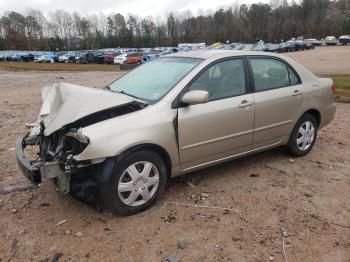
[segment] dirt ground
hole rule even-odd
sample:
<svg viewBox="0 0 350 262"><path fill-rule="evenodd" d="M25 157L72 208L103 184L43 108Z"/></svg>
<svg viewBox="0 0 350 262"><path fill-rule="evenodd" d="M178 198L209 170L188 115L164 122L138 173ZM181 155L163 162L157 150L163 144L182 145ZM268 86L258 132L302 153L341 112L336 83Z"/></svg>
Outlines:
<svg viewBox="0 0 350 262"><path fill-rule="evenodd" d="M166 256L173 256L183 261L288 261L323 261L350 261L350 104L338 104L335 119L331 124L319 132L318 139L312 152L303 158L290 158L281 148L234 161L171 180L160 202L150 209L140 214L129 217L117 217L108 212L100 213L70 197L63 197L56 192L50 181L44 181L40 187L20 192L5 194L12 187L19 187L30 185L17 168L14 153L14 145L16 137L25 133L24 123L35 120L41 104L40 88L48 83L62 81L100 88L121 74L117 72L16 72L0 71L0 261L78 261L163 261ZM289 55L306 62L305 65L318 74L320 51L306 51ZM333 69L326 74L337 74L344 66L350 71L349 59L342 64L329 58L320 70ZM281 231L282 227L288 231L285 238ZM172 202L192 204L198 206L186 206ZM341 58L343 53L334 51ZM306 57L314 57L313 63ZM206 208L201 206L221 208Z"/></svg>
<svg viewBox="0 0 350 262"><path fill-rule="evenodd" d="M320 47L316 47L315 50L296 52L286 53L287 56L297 61L313 72L318 75L346 75L350 74L350 46L324 46Z"/></svg>

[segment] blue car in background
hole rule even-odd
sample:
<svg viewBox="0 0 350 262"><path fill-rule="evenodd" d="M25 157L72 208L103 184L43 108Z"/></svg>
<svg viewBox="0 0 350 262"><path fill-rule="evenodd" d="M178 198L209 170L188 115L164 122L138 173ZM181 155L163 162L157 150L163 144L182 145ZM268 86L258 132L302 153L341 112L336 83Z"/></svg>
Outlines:
<svg viewBox="0 0 350 262"><path fill-rule="evenodd" d="M45 59L45 57L43 53L38 53L34 55L34 62L43 63Z"/></svg>
<svg viewBox="0 0 350 262"><path fill-rule="evenodd" d="M53 63L58 61L58 54L54 52L49 52L51 53L45 53L44 56L44 62L47 63Z"/></svg>
<svg viewBox="0 0 350 262"><path fill-rule="evenodd" d="M4 61L12 61L12 56L14 56L10 53L6 53L4 57Z"/></svg>
<svg viewBox="0 0 350 262"><path fill-rule="evenodd" d="M22 56L22 61L27 62L35 61L34 60L34 54L30 53L25 53L21 54Z"/></svg>
<svg viewBox="0 0 350 262"><path fill-rule="evenodd" d="M31 53L17 53L12 55L11 61L20 62L29 62L34 60L34 55Z"/></svg>
<svg viewBox="0 0 350 262"><path fill-rule="evenodd" d="M18 62L23 61L22 56L21 54L13 54L11 60L12 61Z"/></svg>

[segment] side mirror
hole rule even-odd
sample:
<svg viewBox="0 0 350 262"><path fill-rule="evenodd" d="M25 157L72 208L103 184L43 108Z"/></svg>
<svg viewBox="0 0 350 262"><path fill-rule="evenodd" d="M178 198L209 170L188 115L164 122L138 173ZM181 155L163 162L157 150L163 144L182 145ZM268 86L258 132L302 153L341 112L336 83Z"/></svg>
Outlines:
<svg viewBox="0 0 350 262"><path fill-rule="evenodd" d="M203 103L207 103L209 100L209 95L207 91L201 90L193 90L184 94L184 95L181 100L182 103L189 105L199 104Z"/></svg>

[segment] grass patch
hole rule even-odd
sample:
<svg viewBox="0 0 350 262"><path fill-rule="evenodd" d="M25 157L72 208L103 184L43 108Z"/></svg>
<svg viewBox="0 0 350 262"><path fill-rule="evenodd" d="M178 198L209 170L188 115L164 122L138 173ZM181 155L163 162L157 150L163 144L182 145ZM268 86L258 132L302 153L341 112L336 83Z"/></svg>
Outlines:
<svg viewBox="0 0 350 262"><path fill-rule="evenodd" d="M67 63L69 64L61 63L51 63L21 62L0 62L0 70L19 71L80 71L78 72L87 71L119 71L120 69L119 65L93 64L75 64Z"/></svg>
<svg viewBox="0 0 350 262"><path fill-rule="evenodd" d="M350 75L333 75L328 77L332 78L336 85L337 89L348 90L350 90Z"/></svg>
<svg viewBox="0 0 350 262"><path fill-rule="evenodd" d="M336 101L339 102L346 103L350 103L350 75L330 75L329 78L333 79L333 80L336 85Z"/></svg>

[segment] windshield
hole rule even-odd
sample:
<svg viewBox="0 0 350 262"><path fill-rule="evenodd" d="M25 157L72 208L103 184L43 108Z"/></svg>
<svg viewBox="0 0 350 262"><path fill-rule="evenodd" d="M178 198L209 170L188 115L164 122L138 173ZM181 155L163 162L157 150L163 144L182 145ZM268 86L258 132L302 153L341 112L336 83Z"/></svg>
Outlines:
<svg viewBox="0 0 350 262"><path fill-rule="evenodd" d="M110 91L120 92L148 102L153 103L160 99L169 91L186 75L196 66L203 61L202 59L192 58L168 57L164 57L147 63L138 67L122 77L118 79L109 86Z"/></svg>

